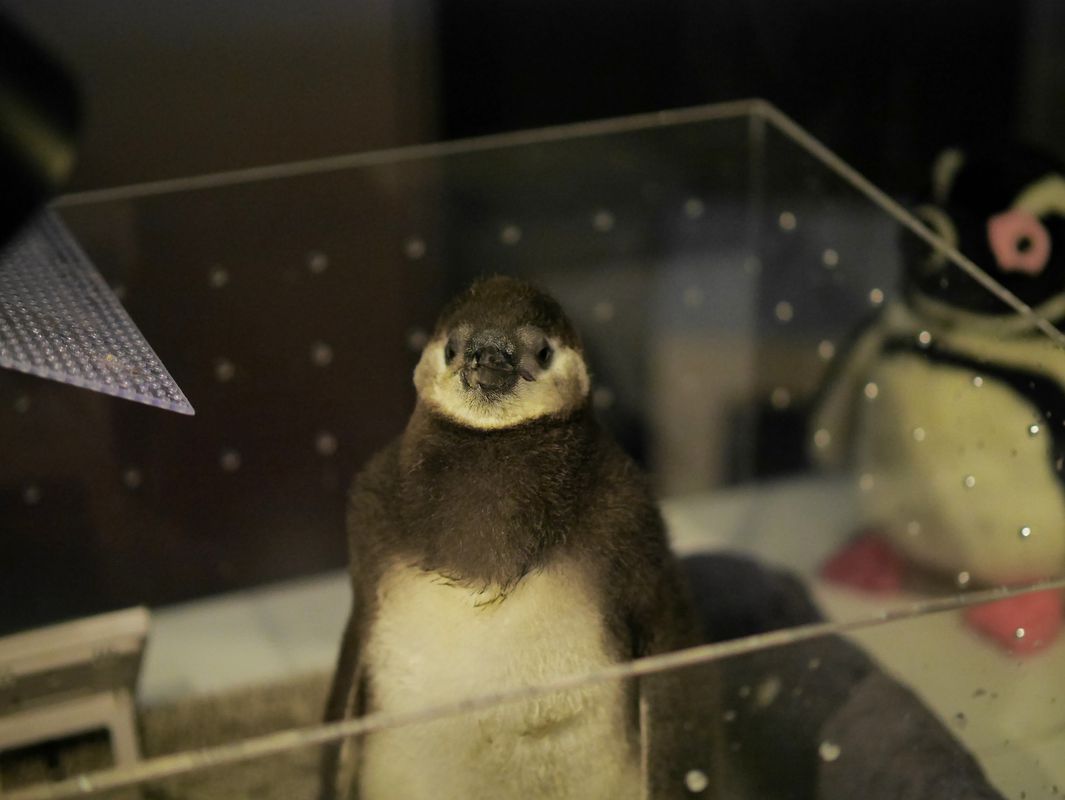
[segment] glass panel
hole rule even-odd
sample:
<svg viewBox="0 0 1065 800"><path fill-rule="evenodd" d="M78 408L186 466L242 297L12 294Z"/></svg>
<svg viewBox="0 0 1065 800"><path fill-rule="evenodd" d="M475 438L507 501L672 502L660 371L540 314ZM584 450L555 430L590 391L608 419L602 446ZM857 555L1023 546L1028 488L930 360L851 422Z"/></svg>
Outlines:
<svg viewBox="0 0 1065 800"><path fill-rule="evenodd" d="M984 607L991 592L960 606L955 602L914 607L891 618L853 624L769 630L757 636L624 664L593 675L567 677L545 686L449 700L332 726L284 730L238 741L253 716L265 720L263 701L273 705L273 721L302 717L309 700L320 700L322 684L296 686L190 702L145 717L146 748L153 757L137 766L76 776L50 786L9 784L12 800L84 796L193 798L249 796L266 798L316 797L320 772L344 732L359 734L342 747L339 772L330 765L327 774L362 787L362 797L528 797L642 797L818 798L932 796L945 785L966 797L1051 798L1065 782L1061 758L1065 682L1059 651L1055 659L1019 659L991 649L978 650L966 616ZM106 741L80 741L82 765L106 750ZM39 756L28 750L16 766L30 775ZM69 757L63 766L76 771L78 759ZM1009 599L1034 595L1015 590Z"/></svg>
<svg viewBox="0 0 1065 800"><path fill-rule="evenodd" d="M191 640L161 626L155 646L173 653L170 702L142 710L146 772L113 772L70 787L69 794L140 774L160 796L301 795L312 786L321 743L330 736L372 729L363 749L406 747L400 725L448 748L468 748L514 731L574 744L559 755L582 780L617 780L620 794L649 779L659 797L703 793L703 778L732 797L826 797L901 793L895 779L982 781L959 741L1009 796L1050 796L1061 783L1051 755L1060 734L1061 586L1035 593L973 594L988 587L1025 585L1060 575L1065 556L1057 433L1062 427L1060 336L773 109L753 103L67 197L56 208L109 281L123 289L132 314L198 409L193 421L0 375L10 414L2 429L22 457L3 481L13 500L0 510L20 549L18 574L5 574L5 589L32 602L0 604L5 630L135 602L160 604L341 565L346 482L368 455L402 430L413 403L410 373L443 302L477 275L500 272L533 279L559 297L581 331L593 375L592 401L607 428L652 475L710 641L732 640L718 650L623 666L522 697L509 712L491 704L436 709L413 696L403 718L368 719L313 732L347 605L344 599L270 616L269 634L241 654L221 632L203 649L226 661L182 675L178 658ZM653 744L631 739L642 712L672 725L692 714L722 726L711 763L686 754L632 778L631 766L579 773L580 747L612 740L610 752L660 765ZM982 317L960 315L899 290L904 270L980 298ZM180 697L198 676L227 670L272 688L238 687L204 701ZM250 632L263 617L243 596L227 612ZM277 633L286 615L307 639L308 661L287 651L298 639ZM296 666L315 675L292 694ZM900 677L917 695L897 689L880 671ZM258 701L278 712L256 716ZM44 788L13 797L52 796Z"/></svg>

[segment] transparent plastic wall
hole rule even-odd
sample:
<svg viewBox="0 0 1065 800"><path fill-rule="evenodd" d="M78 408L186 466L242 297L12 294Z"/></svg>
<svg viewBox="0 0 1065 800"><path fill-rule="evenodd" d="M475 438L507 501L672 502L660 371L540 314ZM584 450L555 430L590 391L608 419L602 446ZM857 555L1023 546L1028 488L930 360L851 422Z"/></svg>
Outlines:
<svg viewBox="0 0 1065 800"><path fill-rule="evenodd" d="M372 797L454 796L471 797L580 797L875 798L1054 798L1064 784L1061 704L1065 696L1060 670L1048 662L1014 663L1007 681L980 656L959 671L956 653L939 646L943 634L961 623L964 610L942 603L916 606L886 618L845 625L808 625L633 662L595 674L575 676L544 686L476 697L326 726L308 726L219 743L196 729L196 720L168 720L186 724L192 748L163 752L135 767L100 771L44 785L16 787L7 796L19 800L90 796L106 798L315 798L322 787L323 764L333 764L339 746L342 766L377 752L408 752L408 757L381 762L370 775L345 766L325 774ZM916 666L909 678L925 685L918 690L884 670L875 657L894 650L906 650ZM593 743L618 754L609 770L589 770L587 764L603 765L602 752L591 752L579 735L590 728L604 731ZM484 731L525 730L524 735L484 749ZM979 608L989 599L972 594L965 608ZM656 716L656 701L672 710L664 717Z"/></svg>
<svg viewBox="0 0 1065 800"><path fill-rule="evenodd" d="M265 431L287 425L314 439L317 415L328 412L359 431L401 430L410 369L442 302L478 275L501 273L528 277L556 295L578 325L593 373L593 400L602 420L654 477L677 553L686 559L709 642L707 649L638 662L547 688L528 687L516 706L498 698L456 698L455 706L317 728L314 691L287 732L229 727L230 741L179 741L152 751L143 766L13 793L18 798L71 796L111 787L162 797L313 797L320 746L347 733L363 737L355 751L406 733L465 759L463 732L526 717L531 732L556 710L560 725L619 719L627 738L612 787L584 786L571 796L680 797L932 797L949 786L974 797L1050 797L1065 786L1065 647L1058 636L1065 530L1056 437L1065 409L1045 408L1004 378L998 360L1012 357L1042 387L1063 370L1059 334L773 108L757 101L70 197L57 206L81 243L113 284L153 286L138 302L149 325L187 330L185 347L164 359L206 422L200 431L145 421L141 446L171 454L169 475L254 501L281 471L278 461L254 458L256 441L233 445L223 490L215 462L181 458L189 450L219 453L210 414L255 415ZM909 258L925 261L947 281L971 281L1002 303L1003 314L970 332L956 318L917 313L899 287ZM660 740L642 734L640 697L657 683L690 698L686 731L709 730L713 745L664 762L650 758ZM206 299L193 319L183 305L191 273ZM268 390L278 380L307 402L299 413ZM440 780L411 762L390 780ZM252 345L232 359L229 343L250 332ZM457 769L457 796L479 796ZM579 700L557 699L580 683Z"/></svg>

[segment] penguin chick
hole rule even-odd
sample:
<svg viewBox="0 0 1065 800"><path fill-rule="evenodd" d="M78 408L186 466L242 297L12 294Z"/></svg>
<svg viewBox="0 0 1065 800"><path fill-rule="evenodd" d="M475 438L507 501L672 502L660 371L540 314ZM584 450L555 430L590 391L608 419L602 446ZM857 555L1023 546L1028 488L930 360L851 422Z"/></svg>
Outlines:
<svg viewBox="0 0 1065 800"><path fill-rule="evenodd" d="M417 404L403 435L372 459L352 485L348 523L353 602L325 715L329 721L371 713L411 711L486 693L526 687L699 643L699 630L646 480L596 422L589 407L589 377L578 336L555 300L520 281L498 277L476 283L445 308L414 372ZM384 798L597 800L641 797L646 785L651 797L686 797L685 775L695 769L716 778L712 687L690 673L599 684L429 723L384 730L324 754L322 797Z"/></svg>
<svg viewBox="0 0 1065 800"><path fill-rule="evenodd" d="M858 502L864 527L879 531L907 560L967 585L1006 585L1053 577L1065 572L1065 493L1061 466L1065 451L1065 365L1057 345L958 268L927 248L905 249L904 300L887 305L833 366L813 423L815 459L834 466L847 462L868 479ZM947 149L934 163L930 196L917 212L932 229L977 262L989 275L1053 322L1065 319L1065 177L1059 165L1024 148L984 150ZM1060 600L1042 597L1034 613L1027 598L992 631L980 627L1014 651L1048 645L1061 624ZM897 570L878 548L845 551L826 568L826 576L848 582L861 571L865 584L898 582L882 573ZM1013 634L1021 630L1045 632L1020 639Z"/></svg>

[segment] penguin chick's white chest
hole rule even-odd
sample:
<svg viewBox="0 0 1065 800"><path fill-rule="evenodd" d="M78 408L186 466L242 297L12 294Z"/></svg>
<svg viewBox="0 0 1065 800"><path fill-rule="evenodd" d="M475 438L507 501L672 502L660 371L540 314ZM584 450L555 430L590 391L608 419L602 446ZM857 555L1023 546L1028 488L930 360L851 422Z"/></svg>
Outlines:
<svg viewBox="0 0 1065 800"><path fill-rule="evenodd" d="M372 711L410 711L496 691L541 684L563 676L589 672L621 660L610 644L602 614L586 584L586 576L570 564L554 564L523 578L508 594L457 585L441 575L406 566L391 567L379 584L377 613L370 629L365 654ZM372 733L363 744L359 782L361 800L403 797L476 800L636 798L639 794L638 744L624 685L613 681L417 725Z"/></svg>

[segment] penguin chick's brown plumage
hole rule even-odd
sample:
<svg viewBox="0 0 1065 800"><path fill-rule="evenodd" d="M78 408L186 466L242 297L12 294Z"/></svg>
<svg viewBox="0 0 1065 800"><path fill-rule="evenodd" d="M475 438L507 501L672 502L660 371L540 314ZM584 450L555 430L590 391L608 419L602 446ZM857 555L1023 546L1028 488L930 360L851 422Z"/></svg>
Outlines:
<svg viewBox="0 0 1065 800"><path fill-rule="evenodd" d="M596 423L588 404L589 380L578 337L556 301L520 281L499 277L478 282L445 309L414 373L418 402L404 434L371 461L353 484L349 516L353 606L327 707L327 719L425 708L480 694L529 686L698 643L697 627L645 477ZM705 669L603 684L414 726L385 730L327 752L323 760L323 796L455 800L638 798L647 780L652 797L687 797L700 772L715 778L711 688Z"/></svg>

